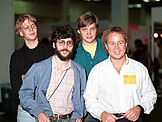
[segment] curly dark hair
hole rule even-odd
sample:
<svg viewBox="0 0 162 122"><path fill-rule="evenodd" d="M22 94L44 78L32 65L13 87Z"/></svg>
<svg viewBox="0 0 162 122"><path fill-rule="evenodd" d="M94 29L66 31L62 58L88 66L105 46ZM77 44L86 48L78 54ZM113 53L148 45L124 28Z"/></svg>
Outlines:
<svg viewBox="0 0 162 122"><path fill-rule="evenodd" d="M54 42L55 44L58 39L72 38L73 42L73 46L75 46L77 37L76 38L76 33L74 29L72 27L65 25L59 25L61 26L57 26L53 28L52 33L51 42L53 43Z"/></svg>

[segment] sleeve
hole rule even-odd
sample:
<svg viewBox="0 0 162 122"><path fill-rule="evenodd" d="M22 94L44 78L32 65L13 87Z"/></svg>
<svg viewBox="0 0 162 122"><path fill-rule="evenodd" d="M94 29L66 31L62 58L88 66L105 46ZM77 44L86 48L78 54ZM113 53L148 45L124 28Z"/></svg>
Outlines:
<svg viewBox="0 0 162 122"><path fill-rule="evenodd" d="M96 68L93 68L90 73L88 79L84 95L83 96L85 100L85 105L88 112L94 117L100 120L100 116L101 114L105 109L99 104L98 103L98 99L97 101L98 97L99 87L99 82L100 82L98 78L95 76L98 76L97 70L94 69Z"/></svg>
<svg viewBox="0 0 162 122"><path fill-rule="evenodd" d="M26 74L24 78L23 83L19 91L19 93L20 105L31 114L37 117L38 117L39 113L43 112L43 109L41 108L39 103L34 99L35 95L35 89L37 86L39 79L40 73L41 75L41 71L40 67L39 67L35 64L32 65L32 66Z"/></svg>
<svg viewBox="0 0 162 122"><path fill-rule="evenodd" d="M157 98L157 94L155 89L149 76L147 69L145 68L142 75L143 75L142 82L141 98L141 100L139 104L140 105L144 108L144 113L148 114L154 109L154 105L156 102Z"/></svg>
<svg viewBox="0 0 162 122"><path fill-rule="evenodd" d="M20 59L14 52L11 56L9 68L10 79L11 87L14 93L15 93L17 97L18 99L18 92L22 84L22 80L21 75L22 77L21 64Z"/></svg>
<svg viewBox="0 0 162 122"><path fill-rule="evenodd" d="M81 83L81 96L83 108L83 116L87 115L86 114L86 110L85 103L83 96L84 92L85 92L86 84L87 83L86 80L86 74L84 69L83 72L80 74L82 75L81 78L82 78Z"/></svg>

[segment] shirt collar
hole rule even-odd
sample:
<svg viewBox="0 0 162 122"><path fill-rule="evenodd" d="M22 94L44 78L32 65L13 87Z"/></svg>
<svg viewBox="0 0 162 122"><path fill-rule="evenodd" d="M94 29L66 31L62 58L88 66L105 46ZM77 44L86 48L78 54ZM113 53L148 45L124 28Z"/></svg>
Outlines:
<svg viewBox="0 0 162 122"><path fill-rule="evenodd" d="M125 54L126 58L126 61L124 65L127 65L129 63L129 59L127 55L128 54ZM110 61L110 57L109 55L108 60L111 64L112 62Z"/></svg>
<svg viewBox="0 0 162 122"><path fill-rule="evenodd" d="M54 55L52 59L52 69L58 69L59 71L59 69L58 65L55 59L56 55ZM71 67L71 61L70 59L67 65L64 70L70 69Z"/></svg>

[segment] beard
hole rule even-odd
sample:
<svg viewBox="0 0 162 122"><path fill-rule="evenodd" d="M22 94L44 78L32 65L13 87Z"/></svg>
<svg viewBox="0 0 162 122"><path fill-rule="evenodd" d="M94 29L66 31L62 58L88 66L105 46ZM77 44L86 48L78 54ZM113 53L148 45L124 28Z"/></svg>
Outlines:
<svg viewBox="0 0 162 122"><path fill-rule="evenodd" d="M69 60L71 57L73 53L73 48L72 51L70 51L66 49L59 50L58 51L57 46L54 51L56 55L61 59L59 60L65 61ZM63 56L61 53L61 51L66 51L70 53L66 56Z"/></svg>

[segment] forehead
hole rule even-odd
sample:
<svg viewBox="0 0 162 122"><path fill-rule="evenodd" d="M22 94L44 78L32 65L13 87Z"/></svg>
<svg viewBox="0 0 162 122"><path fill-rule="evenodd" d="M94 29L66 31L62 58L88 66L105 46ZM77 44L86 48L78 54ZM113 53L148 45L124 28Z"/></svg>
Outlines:
<svg viewBox="0 0 162 122"><path fill-rule="evenodd" d="M66 38L62 39L58 39L58 40L65 41L72 41L72 38Z"/></svg>
<svg viewBox="0 0 162 122"><path fill-rule="evenodd" d="M119 41L124 40L124 36L120 33L116 32L112 32L108 34L107 39L109 41L116 41L114 40Z"/></svg>
<svg viewBox="0 0 162 122"><path fill-rule="evenodd" d="M24 25L30 25L34 24L34 22L28 19L27 19L21 24Z"/></svg>
<svg viewBox="0 0 162 122"><path fill-rule="evenodd" d="M93 23L88 25L84 27L81 28L91 28L96 27L95 23Z"/></svg>

